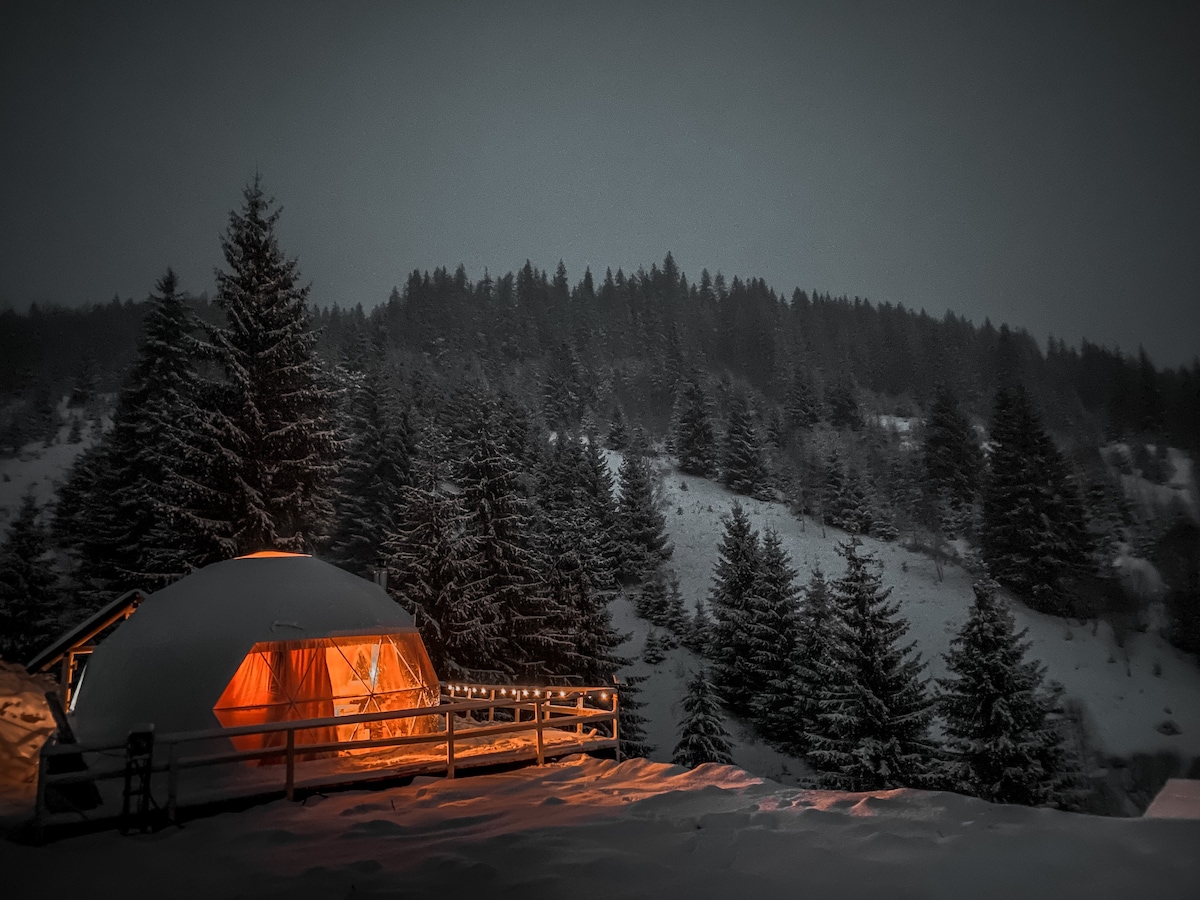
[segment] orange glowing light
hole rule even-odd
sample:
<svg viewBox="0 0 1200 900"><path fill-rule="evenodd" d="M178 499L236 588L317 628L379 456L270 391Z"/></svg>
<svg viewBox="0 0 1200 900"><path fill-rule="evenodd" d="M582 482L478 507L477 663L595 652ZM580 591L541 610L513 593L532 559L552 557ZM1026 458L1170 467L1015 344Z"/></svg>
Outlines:
<svg viewBox="0 0 1200 900"><path fill-rule="evenodd" d="M236 557L236 559L286 558L295 558L310 557L312 554L304 554L280 551L268 550L264 550Z"/></svg>

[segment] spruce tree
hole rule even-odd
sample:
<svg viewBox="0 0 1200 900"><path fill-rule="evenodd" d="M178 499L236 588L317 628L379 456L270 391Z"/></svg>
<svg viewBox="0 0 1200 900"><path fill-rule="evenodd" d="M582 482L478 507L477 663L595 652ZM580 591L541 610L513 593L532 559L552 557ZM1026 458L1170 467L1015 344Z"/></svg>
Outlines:
<svg viewBox="0 0 1200 900"><path fill-rule="evenodd" d="M457 475L473 541L467 589L477 593L481 603L498 614L503 642L503 661L513 674L524 680L540 678L553 674L552 668L569 647L569 637L560 630L563 624L558 610L548 608L540 561L533 550L533 526L529 504L519 486L518 463L502 449L496 433L497 409L490 401L476 411L473 421L473 433Z"/></svg>
<svg viewBox="0 0 1200 900"><path fill-rule="evenodd" d="M673 750L672 763L690 768L707 763L732 765L733 761L729 744L729 735L724 726L722 713L716 694L704 671L699 669L689 681L683 703L685 715L680 724L680 741Z"/></svg>
<svg viewBox="0 0 1200 900"><path fill-rule="evenodd" d="M283 256L274 233L280 210L272 212L258 176L243 192L243 207L230 214L229 227L221 242L228 271L217 270L217 306L224 311L227 323L210 331L211 350L225 377L213 386L211 480L215 493L209 500L219 507L231 556L266 549L307 552L324 540L332 517L330 490L337 445L330 418L333 397L319 366L306 303L308 288L299 286L297 262Z"/></svg>
<svg viewBox="0 0 1200 900"><path fill-rule="evenodd" d="M819 697L831 659L834 625L832 602L828 584L819 566L813 569L805 589L796 624L796 637L792 662L793 681L791 702L786 709L787 727L779 739L785 750L797 755L803 755L807 750L806 735L815 728Z"/></svg>
<svg viewBox="0 0 1200 900"><path fill-rule="evenodd" d="M925 473L925 491L934 497L943 517L943 531L950 536L954 536L970 525L973 506L978 496L983 459L974 431L969 422L958 410L956 397L944 387L939 390L924 426L924 442L922 454Z"/></svg>
<svg viewBox="0 0 1200 900"><path fill-rule="evenodd" d="M648 742L645 730L646 717L641 713L644 703L640 699L641 685L647 680L647 676L627 675L615 685L619 697L618 715L619 751L622 758L644 758L650 756L657 748Z"/></svg>
<svg viewBox="0 0 1200 900"><path fill-rule="evenodd" d="M1025 630L1016 632L1013 617L997 594L998 585L986 579L974 585L975 600L966 623L952 642L946 658L950 678L939 679L938 706L944 721L949 759L947 776L952 789L994 802L1030 805L1060 805L1064 800L1063 790L1068 780L1068 767L1063 735L1056 723L1056 696L1043 687L1044 669L1038 662L1025 660L1030 644L1024 640Z"/></svg>
<svg viewBox="0 0 1200 900"><path fill-rule="evenodd" d="M442 677L496 680L506 671L500 610L483 594L483 585L474 582L470 564L477 548L468 530L468 517L459 496L445 486L439 465L431 461L418 484L403 488L393 529L383 544L391 594L413 615L436 670Z"/></svg>
<svg viewBox="0 0 1200 900"><path fill-rule="evenodd" d="M54 638L59 630L57 584L50 556L46 529L37 521L39 512L33 493L25 493L17 514L0 549L0 658L23 665Z"/></svg>
<svg viewBox="0 0 1200 900"><path fill-rule="evenodd" d="M666 535L665 519L656 506L653 479L647 458L632 449L625 453L618 475L619 493L617 512L617 524L620 547L620 574L623 580L635 582L644 579L660 565L670 559L674 550Z"/></svg>
<svg viewBox="0 0 1200 900"><path fill-rule="evenodd" d="M828 657L816 669L821 683L814 698L817 706L812 729L806 736L809 762L821 773L822 784L831 789L857 791L923 786L929 780L935 755L927 734L932 705L920 676L924 666L912 644L900 646L899 641L909 629L896 604L887 602L891 590L882 588L873 557L858 555L859 539L853 538L838 548L846 563L846 572L833 584L832 601L834 616Z"/></svg>
<svg viewBox="0 0 1200 900"><path fill-rule="evenodd" d="M786 398L786 412L788 424L793 428L808 429L822 421L821 402L807 370L799 366L795 371Z"/></svg>
<svg viewBox="0 0 1200 900"><path fill-rule="evenodd" d="M753 662L756 676L750 691L753 718L762 734L769 740L779 744L785 741L792 723L791 708L796 680L795 665L799 632L798 588L795 583L797 574L777 532L768 527L763 535L759 560L757 598L758 610L749 623Z"/></svg>
<svg viewBox="0 0 1200 900"><path fill-rule="evenodd" d="M710 401L697 381L693 380L682 385L676 404L673 439L674 449L682 472L700 477L711 477L717 472L716 457L716 442L712 425Z"/></svg>
<svg viewBox="0 0 1200 900"><path fill-rule="evenodd" d="M735 492L755 497L763 495L767 484L767 474L762 458L760 441L756 432L747 401L741 396L730 399L729 410L721 460L721 475L723 483Z"/></svg>
<svg viewBox="0 0 1200 900"><path fill-rule="evenodd" d="M395 517L401 512L406 488L413 483L412 458L415 453L406 412L400 409L392 386L376 361L351 380L343 441L347 449L346 457L335 479L334 524L328 552L331 561L364 577L383 563L385 541L396 529Z"/></svg>
<svg viewBox="0 0 1200 900"><path fill-rule="evenodd" d="M759 682L754 655L755 647L752 634L753 617L759 608L760 574L761 570L758 532L753 530L741 504L735 501L728 516L722 518L724 529L710 591L710 603L714 620L712 638L713 680L727 708L736 715L745 716L752 714L751 692Z"/></svg>
<svg viewBox="0 0 1200 900"><path fill-rule="evenodd" d="M1004 390L997 393L991 438L992 448L984 493L980 539L982 555L993 578L1046 613L1066 615L1073 607L1066 591L1066 581L1088 564L1089 546L1080 499L1065 460L1043 428L1024 389Z"/></svg>
<svg viewBox="0 0 1200 900"><path fill-rule="evenodd" d="M197 321L180 294L176 275L169 269L156 285L143 322L138 356L118 398L112 426L93 455L83 463L60 510L60 518L77 517L69 543L78 564L74 579L82 605L94 607L133 587L153 591L220 556L220 546L191 516L203 476L196 450L203 444L203 416L196 404Z"/></svg>

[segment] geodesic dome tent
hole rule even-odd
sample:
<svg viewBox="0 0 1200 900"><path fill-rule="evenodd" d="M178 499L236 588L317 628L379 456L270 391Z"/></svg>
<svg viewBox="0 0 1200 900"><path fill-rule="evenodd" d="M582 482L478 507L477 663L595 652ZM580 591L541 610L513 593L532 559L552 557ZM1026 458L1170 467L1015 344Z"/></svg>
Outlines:
<svg viewBox="0 0 1200 900"><path fill-rule="evenodd" d="M134 727L153 722L157 734L435 706L441 697L437 679L413 620L379 585L309 556L266 552L210 565L145 598L133 614L96 648L87 663L73 699L71 716L77 737L85 743L122 742ZM297 733L298 742L344 741L432 730L432 717L413 717L384 722L333 727ZM232 739L239 750L275 746L271 736L252 735Z"/></svg>

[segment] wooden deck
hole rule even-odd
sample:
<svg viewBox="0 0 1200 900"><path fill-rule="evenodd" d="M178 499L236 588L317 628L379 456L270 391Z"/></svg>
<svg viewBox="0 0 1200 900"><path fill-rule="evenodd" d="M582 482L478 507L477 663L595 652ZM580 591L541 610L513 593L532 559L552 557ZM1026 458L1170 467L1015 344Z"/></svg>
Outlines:
<svg viewBox="0 0 1200 900"><path fill-rule="evenodd" d="M445 685L441 704L432 707L155 736L147 779L157 821L176 821L192 809L254 798L285 796L292 800L303 793L422 776L454 777L464 770L519 764L537 764L577 753L618 752L618 700L613 688L517 688L489 685ZM34 827L37 834L65 825L145 827L123 809L136 811L138 778L125 744L90 746L58 742L52 738L42 749ZM428 733L342 742L302 743L296 735L311 729L414 718L432 717L438 726ZM63 796L72 786L94 785L101 801L91 809L72 808ZM231 737L277 734L284 743L265 749L235 750ZM62 771L61 759L82 756L86 770ZM126 804L127 784L133 784L133 795Z"/></svg>

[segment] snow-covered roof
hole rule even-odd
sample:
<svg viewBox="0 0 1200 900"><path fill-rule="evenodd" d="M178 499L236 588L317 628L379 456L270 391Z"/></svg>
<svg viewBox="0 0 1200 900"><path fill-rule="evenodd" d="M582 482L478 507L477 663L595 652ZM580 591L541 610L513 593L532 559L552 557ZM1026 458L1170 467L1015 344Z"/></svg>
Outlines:
<svg viewBox="0 0 1200 900"><path fill-rule="evenodd" d="M1200 780L1192 779L1169 779L1144 813L1145 818L1183 818L1200 820Z"/></svg>
<svg viewBox="0 0 1200 900"><path fill-rule="evenodd" d="M76 698L73 724L81 742L122 740L134 726L153 721L158 733L220 727L211 709L254 643L356 634L387 633L413 628L413 619L378 585L308 555L240 558L210 565L147 597L134 614L98 647L89 660Z"/></svg>

